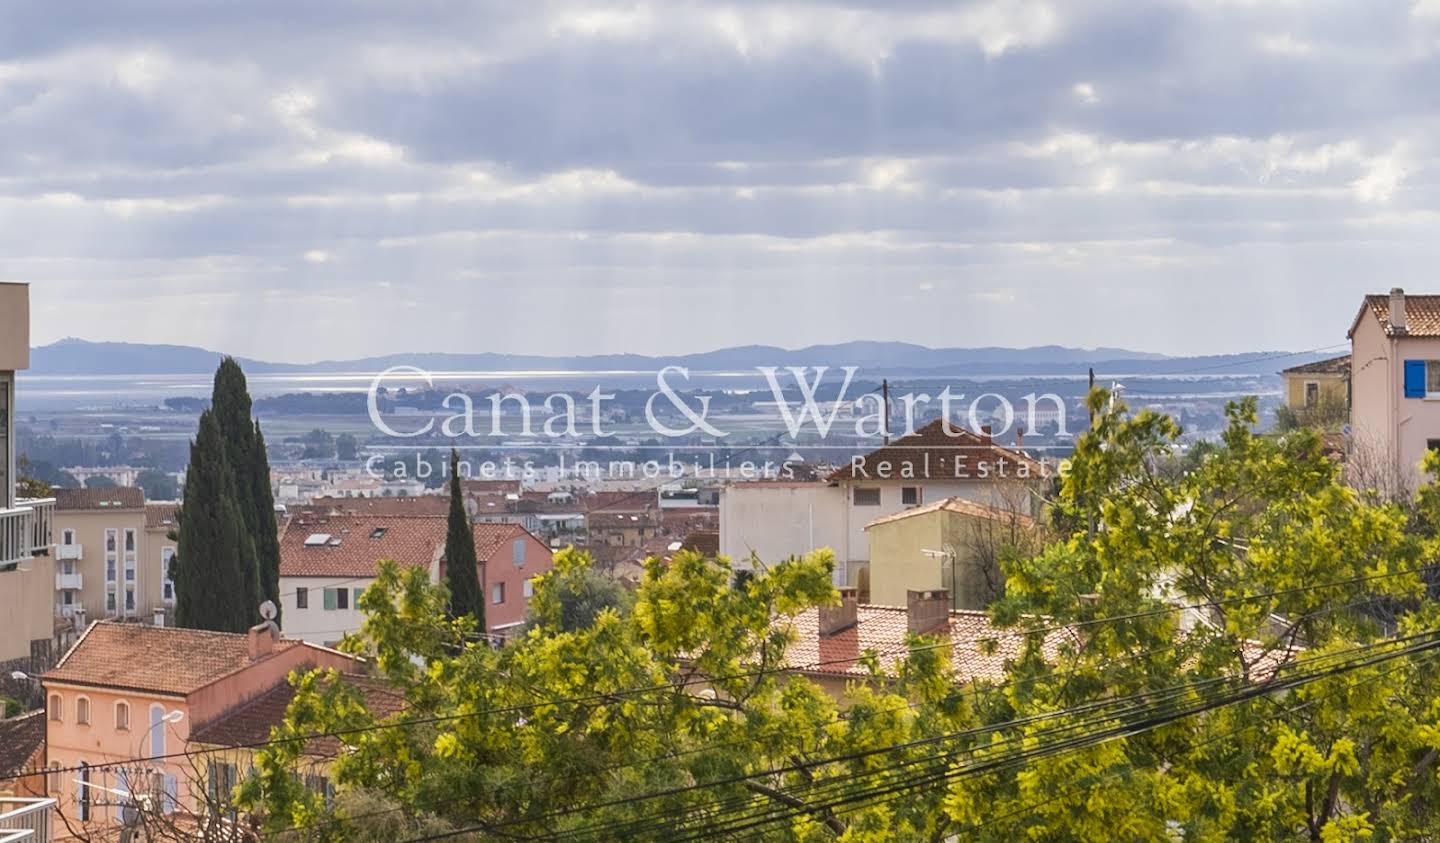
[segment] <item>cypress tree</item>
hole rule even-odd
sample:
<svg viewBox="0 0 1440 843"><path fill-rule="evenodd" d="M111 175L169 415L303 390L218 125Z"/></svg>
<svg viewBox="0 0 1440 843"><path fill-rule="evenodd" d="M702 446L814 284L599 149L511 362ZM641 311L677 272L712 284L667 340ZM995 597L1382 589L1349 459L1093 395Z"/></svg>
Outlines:
<svg viewBox="0 0 1440 843"><path fill-rule="evenodd" d="M467 614L473 616L481 633L486 631L484 596L481 590L477 570L478 564L473 531L469 517L465 510L458 468L458 452L452 448L450 463L450 502L445 550L446 578L450 593L451 616L457 618Z"/></svg>
<svg viewBox="0 0 1440 843"><path fill-rule="evenodd" d="M178 547L172 568L176 586L176 626L230 632L245 632L257 615L259 595L255 572L253 547L237 502L235 478L226 458L225 445L217 420L209 410L201 414L197 435L191 445L183 505L179 514Z"/></svg>
<svg viewBox="0 0 1440 843"><path fill-rule="evenodd" d="M258 422L252 420L252 404L244 371L232 357L223 358L215 374L211 405L225 445L225 456L235 480L237 504L254 549L257 582L262 599L271 600L279 610L279 572L280 556L278 534L266 447Z"/></svg>

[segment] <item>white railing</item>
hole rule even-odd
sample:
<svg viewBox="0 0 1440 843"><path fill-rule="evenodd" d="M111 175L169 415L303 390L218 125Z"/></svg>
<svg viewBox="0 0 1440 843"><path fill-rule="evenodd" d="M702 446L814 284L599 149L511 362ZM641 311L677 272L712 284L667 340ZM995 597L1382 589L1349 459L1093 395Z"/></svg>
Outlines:
<svg viewBox="0 0 1440 843"><path fill-rule="evenodd" d="M73 573L69 574L61 573L57 573L55 579L55 588L60 591L67 590L79 590L83 589L83 575L79 573Z"/></svg>
<svg viewBox="0 0 1440 843"><path fill-rule="evenodd" d="M51 814L56 805L56 799L22 798L0 798L0 843L49 843L53 840Z"/></svg>
<svg viewBox="0 0 1440 843"><path fill-rule="evenodd" d="M69 545L63 544L56 545L56 559L63 561L70 560L75 562L83 559L83 546L77 542Z"/></svg>
<svg viewBox="0 0 1440 843"><path fill-rule="evenodd" d="M38 499L21 499L13 509L0 509L0 566L8 566L27 560L36 554L48 552L53 543L54 498Z"/></svg>

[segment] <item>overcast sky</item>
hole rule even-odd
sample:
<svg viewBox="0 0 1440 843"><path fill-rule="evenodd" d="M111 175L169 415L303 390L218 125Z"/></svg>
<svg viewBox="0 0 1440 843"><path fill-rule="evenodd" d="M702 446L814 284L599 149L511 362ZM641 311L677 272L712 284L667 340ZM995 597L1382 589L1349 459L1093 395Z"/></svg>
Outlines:
<svg viewBox="0 0 1440 843"><path fill-rule="evenodd" d="M858 339L900 339L932 345L1109 345L1175 353L1311 348L1341 342L1364 291L1440 291L1440 0L1172 0L733 2L580 3L284 0L60 3L11 1L0 12L0 280L31 281L35 343L69 337L203 345L260 358L298 361L398 351L680 352L756 342L793 346Z"/></svg>

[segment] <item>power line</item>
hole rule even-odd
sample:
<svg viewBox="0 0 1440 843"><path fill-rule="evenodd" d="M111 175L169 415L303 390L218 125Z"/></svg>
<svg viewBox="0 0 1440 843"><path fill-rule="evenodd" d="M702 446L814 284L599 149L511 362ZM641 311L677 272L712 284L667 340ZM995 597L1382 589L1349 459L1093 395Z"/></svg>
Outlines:
<svg viewBox="0 0 1440 843"><path fill-rule="evenodd" d="M774 666L715 676L698 675L663 684L615 690L611 692L491 708L479 711L425 717L236 745L218 749L196 750L90 765L89 770L147 761L156 761L198 756L226 750L262 748L281 743L303 742L328 737L335 738L381 730L454 721L489 715L519 713L553 705L603 703L641 694L666 692L679 693L689 686L758 677L779 673L798 673L835 664L853 664L858 657L849 656L799 665ZM1179 606L1166 606L1151 610L1032 628L1007 628L993 637L1030 636L1051 632L1082 629L1101 624L1140 619L1189 610L1200 610L1322 589L1375 581L1424 572L1440 567L1438 564L1254 594ZM950 639L908 648L905 653L921 652L954 646ZM0 775L0 781L14 780L28 774ZM74 772L81 768L74 767L51 772ZM899 649L878 655L900 654Z"/></svg>

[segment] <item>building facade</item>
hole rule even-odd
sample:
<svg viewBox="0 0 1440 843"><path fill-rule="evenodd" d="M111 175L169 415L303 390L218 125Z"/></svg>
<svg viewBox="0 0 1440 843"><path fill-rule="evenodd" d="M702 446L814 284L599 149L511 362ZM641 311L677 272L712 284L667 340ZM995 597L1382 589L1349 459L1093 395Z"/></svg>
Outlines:
<svg viewBox="0 0 1440 843"><path fill-rule="evenodd" d="M169 569L177 545L169 536L175 528L175 503L147 503L140 487L56 489L56 549L55 610L58 617L80 620L81 629L87 620L110 618L136 619L162 625L175 607L175 592Z"/></svg>
<svg viewBox="0 0 1440 843"><path fill-rule="evenodd" d="M1365 467L1372 475L1367 485L1392 485L1395 491L1413 491L1422 480L1421 464L1428 451L1440 448L1440 295L1409 296L1398 287L1388 295L1367 295L1348 333L1352 344L1352 440L1349 461L1352 468Z"/></svg>

